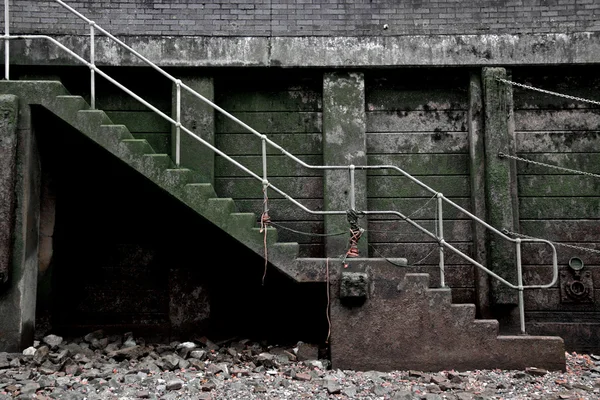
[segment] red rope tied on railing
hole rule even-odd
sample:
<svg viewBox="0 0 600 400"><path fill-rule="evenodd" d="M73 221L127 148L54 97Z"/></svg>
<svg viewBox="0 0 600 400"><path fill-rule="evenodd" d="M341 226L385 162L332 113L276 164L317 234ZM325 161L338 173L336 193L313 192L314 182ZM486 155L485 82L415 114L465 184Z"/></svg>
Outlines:
<svg viewBox="0 0 600 400"><path fill-rule="evenodd" d="M268 260L267 239L267 233L268 229L267 229L271 222L270 217L268 213L268 205L267 186L263 187L264 200L263 207L263 211L260 222L261 224L260 233L264 233L264 254L265 262L264 271L262 279L262 285L264 286L265 279L267 271Z"/></svg>
<svg viewBox="0 0 600 400"><path fill-rule="evenodd" d="M359 213L354 210L347 210L347 218L350 225L350 234L349 247L344 257L344 261L347 257L354 258L359 257L358 243L362 234L365 231L358 224ZM344 269L347 268L348 264L344 262Z"/></svg>
<svg viewBox="0 0 600 400"><path fill-rule="evenodd" d="M356 230L354 229L350 229L350 235L351 233L350 241L350 245L348 250L346 254L348 258L349 257L359 257L358 241L359 241L361 236L363 232L360 228Z"/></svg>

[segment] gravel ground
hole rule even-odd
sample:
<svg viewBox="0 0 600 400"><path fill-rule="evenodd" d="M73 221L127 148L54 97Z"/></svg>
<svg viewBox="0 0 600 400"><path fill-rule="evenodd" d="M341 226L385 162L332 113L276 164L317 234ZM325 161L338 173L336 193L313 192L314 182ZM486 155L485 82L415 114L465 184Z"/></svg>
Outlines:
<svg viewBox="0 0 600 400"><path fill-rule="evenodd" d="M163 399L167 400L240 399L386 399L401 400L424 399L430 400L447 399L469 400L502 399L600 399L600 355L567 353L567 372L552 372L531 367L523 371L511 370L442 371L434 373L415 371L395 371L391 372L334 370L327 359L319 359L320 350L315 346L300 342L292 346L278 346L237 339L215 343L204 337L187 342L149 343L130 334L106 336L101 330L82 337L67 340L55 335L48 335L21 354L0 353L0 400L17 399L66 399L70 400L97 399Z"/></svg>

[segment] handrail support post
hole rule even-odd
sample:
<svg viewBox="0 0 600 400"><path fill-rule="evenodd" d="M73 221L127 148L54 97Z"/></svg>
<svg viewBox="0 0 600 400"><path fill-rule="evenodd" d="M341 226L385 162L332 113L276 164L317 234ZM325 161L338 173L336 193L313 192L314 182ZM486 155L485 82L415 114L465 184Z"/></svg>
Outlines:
<svg viewBox="0 0 600 400"><path fill-rule="evenodd" d="M263 178L262 182L264 199L263 208L263 214L268 216L268 199L267 192L269 184L268 178L267 165L267 139L266 135L261 135L261 143L262 151L261 149L262 157L262 162Z"/></svg>
<svg viewBox="0 0 600 400"><path fill-rule="evenodd" d="M351 164L349 166L350 183L349 196L350 209L352 210L356 210L356 205L355 184L355 165Z"/></svg>
<svg viewBox="0 0 600 400"><path fill-rule="evenodd" d="M4 40L5 50L5 78L7 81L10 80L10 54L9 47L10 49L9 41L10 36L9 29L10 22L9 1L11 0L4 0L5 28Z"/></svg>
<svg viewBox="0 0 600 400"><path fill-rule="evenodd" d="M439 257L440 279L440 285L442 288L446 287L445 281L445 277L444 252L444 242L443 223L443 201L444 197L443 194L438 192L437 195L437 215L439 250Z"/></svg>
<svg viewBox="0 0 600 400"><path fill-rule="evenodd" d="M94 20L89 22L90 30L90 105L92 110L96 110L96 98L95 75L95 24Z"/></svg>
<svg viewBox="0 0 600 400"><path fill-rule="evenodd" d="M520 320L520 326L521 334L526 334L525 322L524 297L524 291L522 269L521 244L521 239L517 238L515 241L516 252L517 270L518 299L519 316Z"/></svg>
<svg viewBox="0 0 600 400"><path fill-rule="evenodd" d="M176 127L175 162L177 168L181 167L180 166L181 148L181 84L181 80L176 80Z"/></svg>

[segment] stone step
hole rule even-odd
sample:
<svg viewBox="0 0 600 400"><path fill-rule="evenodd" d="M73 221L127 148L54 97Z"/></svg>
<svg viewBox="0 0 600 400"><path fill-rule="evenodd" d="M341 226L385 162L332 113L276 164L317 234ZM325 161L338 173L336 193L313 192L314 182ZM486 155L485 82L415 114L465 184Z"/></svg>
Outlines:
<svg viewBox="0 0 600 400"><path fill-rule="evenodd" d="M165 154L153 153L143 154L144 163L154 168L164 170L173 168L174 164L172 160L169 155Z"/></svg>
<svg viewBox="0 0 600 400"><path fill-rule="evenodd" d="M154 150L146 139L125 139L121 141L122 145L128 149L128 156L138 158L142 159L144 155L149 154L155 154Z"/></svg>
<svg viewBox="0 0 600 400"><path fill-rule="evenodd" d="M411 291L415 291L424 292L429 289L429 274L423 273L407 273L403 281L400 286L402 290Z"/></svg>
<svg viewBox="0 0 600 400"><path fill-rule="evenodd" d="M188 183L191 183L194 175L191 170L183 168L169 168L160 172L159 176L149 177L162 188L180 200L184 199L185 188Z"/></svg>
<svg viewBox="0 0 600 400"><path fill-rule="evenodd" d="M453 316L456 321L459 321L464 324L469 324L475 320L476 312L476 308L474 304L451 304L451 311Z"/></svg>
<svg viewBox="0 0 600 400"><path fill-rule="evenodd" d="M262 246L264 246L265 232L261 232L262 229L260 227L256 227L251 229L251 233L250 237L251 241L249 243L250 245L258 243ZM278 230L272 227L268 227L264 230L266 230L266 238L267 246L270 246L278 242Z"/></svg>
<svg viewBox="0 0 600 400"><path fill-rule="evenodd" d="M55 99L53 110L55 112L62 115L73 115L77 112L81 110L89 110L90 106L82 96L68 95L60 95L55 97L56 101Z"/></svg>
<svg viewBox="0 0 600 400"><path fill-rule="evenodd" d="M183 201L191 208L198 213L202 215L206 212L209 198L216 198L217 196L213 186L208 183L188 183L183 189Z"/></svg>
<svg viewBox="0 0 600 400"><path fill-rule="evenodd" d="M450 288L429 288L427 292L428 293L429 301L430 305L434 306L443 307L449 311L447 312L451 312L450 308L452 305L452 296Z"/></svg>
<svg viewBox="0 0 600 400"><path fill-rule="evenodd" d="M285 262L289 263L289 260L296 260L299 256L299 251L300 247L299 243L295 242L278 242L274 243L270 249L270 260L282 266L279 268L285 268Z"/></svg>
<svg viewBox="0 0 600 400"><path fill-rule="evenodd" d="M231 198L208 198L206 205L206 210L203 214L205 218L206 218L218 226L226 229L228 233L235 237L239 237L240 231L233 224L229 224L231 214L237 211L234 200ZM248 231L243 229L242 233L247 235Z"/></svg>
<svg viewBox="0 0 600 400"><path fill-rule="evenodd" d="M128 139L134 139L133 136L125 125L115 124L108 125L100 125L97 131L97 142L106 147L107 146L113 144L118 143L123 140ZM102 140L105 137L106 141Z"/></svg>
<svg viewBox="0 0 600 400"><path fill-rule="evenodd" d="M253 213L249 213L233 212L230 216L231 224L240 228L241 229L246 229L250 230L252 228L256 227L257 223L257 216Z"/></svg>
<svg viewBox="0 0 600 400"><path fill-rule="evenodd" d="M75 120L73 121L73 125L82 132L93 139L95 139L101 125L111 125L112 123L108 116L104 111L98 110L79 110L77 112Z"/></svg>
<svg viewBox="0 0 600 400"><path fill-rule="evenodd" d="M486 336L493 337L497 337L499 333L499 323L497 320L487 319L476 319L472 321L473 332L478 334L482 334Z"/></svg>

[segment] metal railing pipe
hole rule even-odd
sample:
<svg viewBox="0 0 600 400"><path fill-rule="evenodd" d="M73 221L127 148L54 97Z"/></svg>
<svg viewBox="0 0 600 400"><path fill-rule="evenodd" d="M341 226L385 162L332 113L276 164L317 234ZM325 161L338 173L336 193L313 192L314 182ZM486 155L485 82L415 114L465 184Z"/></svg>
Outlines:
<svg viewBox="0 0 600 400"><path fill-rule="evenodd" d="M95 68L90 68L90 106L93 111L96 107L95 72ZM90 64L95 67L95 23L91 20L89 24L90 26Z"/></svg>
<svg viewBox="0 0 600 400"><path fill-rule="evenodd" d="M356 210L356 206L355 185L355 166L351 164L349 167L349 176L350 182L349 197L350 209L352 210Z"/></svg>
<svg viewBox="0 0 600 400"><path fill-rule="evenodd" d="M521 246L521 240L517 237L515 244L516 251L517 271L518 295L518 303L520 322L521 333L524 334L526 333L524 314L524 296L523 289L524 291L522 271Z"/></svg>
<svg viewBox="0 0 600 400"><path fill-rule="evenodd" d="M9 45L10 37L10 29L9 27L10 23L10 19L9 0L4 0L4 22L5 26L4 33L5 60L5 79L8 80L10 79L10 43Z"/></svg>
<svg viewBox="0 0 600 400"><path fill-rule="evenodd" d="M445 287L445 283L444 248L444 238L443 211L443 197L442 193L437 193L437 222L439 249L439 257L440 279L440 284L442 288Z"/></svg>
<svg viewBox="0 0 600 400"><path fill-rule="evenodd" d="M264 201L263 204L263 213L268 213L268 205L267 201L268 195L267 193L269 185L267 166L268 168L267 157L267 139L266 135L262 135L261 140L262 169L263 175L262 184Z"/></svg>
<svg viewBox="0 0 600 400"><path fill-rule="evenodd" d="M182 84L180 80L176 80L176 114L175 127L176 131L175 156L175 163L178 168L180 166L181 144L181 84Z"/></svg>

